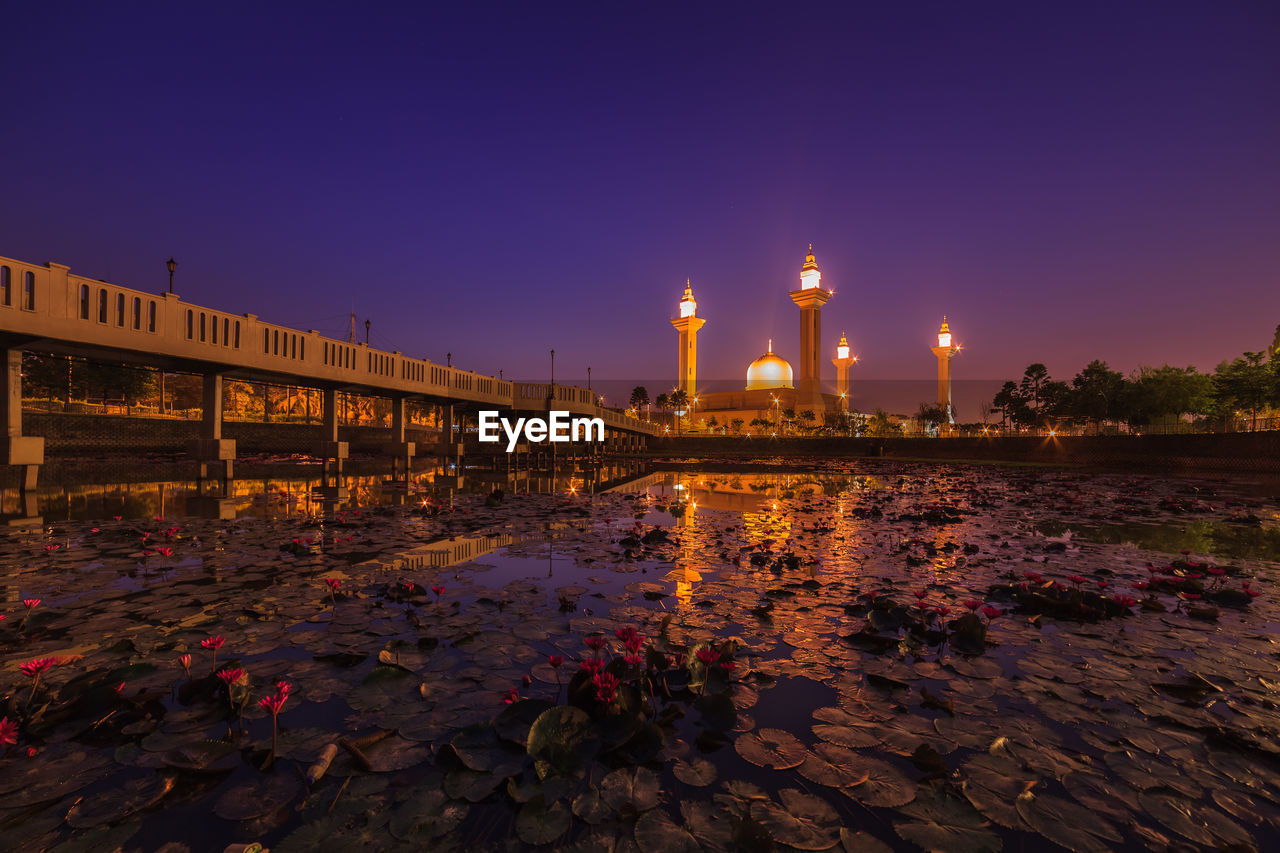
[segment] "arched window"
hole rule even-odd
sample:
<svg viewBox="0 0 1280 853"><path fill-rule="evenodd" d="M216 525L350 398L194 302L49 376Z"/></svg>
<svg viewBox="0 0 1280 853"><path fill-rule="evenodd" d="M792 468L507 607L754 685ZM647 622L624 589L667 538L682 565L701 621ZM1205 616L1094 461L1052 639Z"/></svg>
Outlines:
<svg viewBox="0 0 1280 853"><path fill-rule="evenodd" d="M230 323L229 318L223 317L223 346L230 346Z"/></svg>
<svg viewBox="0 0 1280 853"><path fill-rule="evenodd" d="M274 330L272 337L273 355L280 355L279 346L279 330Z"/></svg>
<svg viewBox="0 0 1280 853"><path fill-rule="evenodd" d="M156 302L153 300L149 302L148 325L148 331L154 333L156 330Z"/></svg>
<svg viewBox="0 0 1280 853"><path fill-rule="evenodd" d="M12 304L11 297L11 269L7 266L0 266L0 305L9 306Z"/></svg>
<svg viewBox="0 0 1280 853"><path fill-rule="evenodd" d="M140 330L142 322L142 300L138 297L133 298L132 313L132 327L136 330Z"/></svg>
<svg viewBox="0 0 1280 853"><path fill-rule="evenodd" d="M124 328L126 320L126 300L123 293L118 293L116 300L116 325Z"/></svg>
<svg viewBox="0 0 1280 853"><path fill-rule="evenodd" d="M33 272L27 271L24 275L24 282L22 298L22 308L31 311L35 311L35 277Z"/></svg>
<svg viewBox="0 0 1280 853"><path fill-rule="evenodd" d="M271 335L271 331L268 329L264 329L264 354L270 354Z"/></svg>
<svg viewBox="0 0 1280 853"><path fill-rule="evenodd" d="M199 331L200 335L199 338L201 342L206 342L206 316L205 312L201 312L199 322Z"/></svg>
<svg viewBox="0 0 1280 853"><path fill-rule="evenodd" d="M305 360L305 337L300 340L299 345L299 360Z"/></svg>
<svg viewBox="0 0 1280 853"><path fill-rule="evenodd" d="M80 318L86 320L90 318L90 287L86 284L82 284L80 288Z"/></svg>
<svg viewBox="0 0 1280 853"><path fill-rule="evenodd" d="M238 349L240 346L240 322L236 321L234 328L235 333L234 342L234 347Z"/></svg>
<svg viewBox="0 0 1280 853"><path fill-rule="evenodd" d="M188 309L186 312L186 338L189 340L193 339L194 335L194 314L192 309Z"/></svg>
<svg viewBox="0 0 1280 853"><path fill-rule="evenodd" d="M98 322L105 324L108 322L108 292L104 289L100 289L98 303Z"/></svg>
<svg viewBox="0 0 1280 853"><path fill-rule="evenodd" d="M211 342L216 345L218 342L218 318L214 314L211 319Z"/></svg>

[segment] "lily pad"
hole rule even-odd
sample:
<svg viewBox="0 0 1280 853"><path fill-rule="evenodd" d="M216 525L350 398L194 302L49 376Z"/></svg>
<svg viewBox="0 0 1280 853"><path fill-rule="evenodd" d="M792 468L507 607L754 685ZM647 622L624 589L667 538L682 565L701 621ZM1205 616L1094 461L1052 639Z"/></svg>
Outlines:
<svg viewBox="0 0 1280 853"><path fill-rule="evenodd" d="M750 816L768 829L772 838L780 844L802 850L828 850L839 842L840 819L835 809L822 798L791 788L779 790L780 804L766 800L753 802Z"/></svg>
<svg viewBox="0 0 1280 853"><path fill-rule="evenodd" d="M767 728L740 735L734 740L734 747L741 756L748 761L759 766L782 770L798 766L804 761L807 751L804 746L795 736L784 730L771 728Z"/></svg>

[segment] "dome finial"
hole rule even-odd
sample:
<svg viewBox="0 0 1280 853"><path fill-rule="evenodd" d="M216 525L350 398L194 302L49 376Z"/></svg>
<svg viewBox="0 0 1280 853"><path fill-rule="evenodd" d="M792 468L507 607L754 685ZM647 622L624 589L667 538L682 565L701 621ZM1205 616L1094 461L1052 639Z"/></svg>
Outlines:
<svg viewBox="0 0 1280 853"><path fill-rule="evenodd" d="M772 341L770 338L768 341L767 353L772 353Z"/></svg>

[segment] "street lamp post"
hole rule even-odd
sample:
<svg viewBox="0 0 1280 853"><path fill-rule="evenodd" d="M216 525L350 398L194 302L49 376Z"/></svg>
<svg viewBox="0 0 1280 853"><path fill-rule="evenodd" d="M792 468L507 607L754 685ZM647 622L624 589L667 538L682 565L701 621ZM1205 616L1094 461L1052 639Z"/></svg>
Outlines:
<svg viewBox="0 0 1280 853"><path fill-rule="evenodd" d="M168 293L173 294L173 286L174 274L177 264L176 260L171 257L166 263L169 275L169 288Z"/></svg>

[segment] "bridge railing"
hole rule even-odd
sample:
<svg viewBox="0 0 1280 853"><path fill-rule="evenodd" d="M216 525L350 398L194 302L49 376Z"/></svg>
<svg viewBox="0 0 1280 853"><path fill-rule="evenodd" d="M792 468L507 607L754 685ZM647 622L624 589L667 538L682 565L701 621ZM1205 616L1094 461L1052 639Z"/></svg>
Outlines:
<svg viewBox="0 0 1280 853"><path fill-rule="evenodd" d="M70 273L67 266L51 263L42 266L0 256L0 331L87 345L138 352L307 379L342 383L378 393L417 394L502 405L511 402L511 383L488 376L324 336L314 330L302 331L262 320L252 314L236 315L183 301L180 296L167 293L153 294Z"/></svg>

